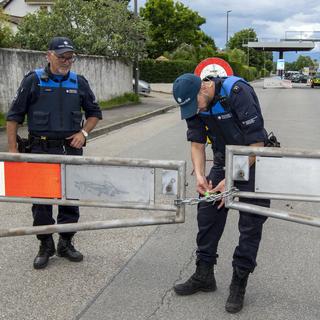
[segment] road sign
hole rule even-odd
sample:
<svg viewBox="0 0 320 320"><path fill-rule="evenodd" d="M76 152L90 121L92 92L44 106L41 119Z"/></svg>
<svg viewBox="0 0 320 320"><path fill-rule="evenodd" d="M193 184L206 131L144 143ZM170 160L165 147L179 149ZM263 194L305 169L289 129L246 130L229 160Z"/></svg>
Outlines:
<svg viewBox="0 0 320 320"><path fill-rule="evenodd" d="M219 77L224 77L231 76L233 75L233 71L230 65L224 60L220 58L216 58L214 57L212 58L208 58L200 62L197 66L194 72L197 75L202 79L208 76Z"/></svg>
<svg viewBox="0 0 320 320"><path fill-rule="evenodd" d="M285 60L283 59L278 59L277 62L277 70L285 70Z"/></svg>

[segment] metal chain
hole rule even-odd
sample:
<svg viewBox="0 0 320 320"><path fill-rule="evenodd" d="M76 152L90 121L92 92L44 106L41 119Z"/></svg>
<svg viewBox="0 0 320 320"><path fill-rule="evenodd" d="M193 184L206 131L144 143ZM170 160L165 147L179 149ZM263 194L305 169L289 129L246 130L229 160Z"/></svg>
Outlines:
<svg viewBox="0 0 320 320"><path fill-rule="evenodd" d="M195 205L201 202L212 202L212 204L215 204L215 202L232 195L238 191L240 191L236 188L234 187L230 189L220 193L212 193L214 194L206 193L207 194L203 197L198 198L178 199L174 201L175 205L179 206L183 204L191 205Z"/></svg>

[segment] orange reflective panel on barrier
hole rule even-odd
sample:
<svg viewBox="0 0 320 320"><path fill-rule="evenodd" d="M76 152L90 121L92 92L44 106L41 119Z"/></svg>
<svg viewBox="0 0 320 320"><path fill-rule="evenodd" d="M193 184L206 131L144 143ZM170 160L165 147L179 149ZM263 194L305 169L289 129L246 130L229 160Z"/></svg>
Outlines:
<svg viewBox="0 0 320 320"><path fill-rule="evenodd" d="M35 163L19 162L4 162L5 196L24 197L51 198L61 198L61 168L60 164Z"/></svg>

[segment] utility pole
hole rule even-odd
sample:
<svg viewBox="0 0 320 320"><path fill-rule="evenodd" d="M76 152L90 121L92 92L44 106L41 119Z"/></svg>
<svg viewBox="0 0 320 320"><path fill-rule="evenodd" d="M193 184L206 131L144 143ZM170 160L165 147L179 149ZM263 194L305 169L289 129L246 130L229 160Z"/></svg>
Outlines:
<svg viewBox="0 0 320 320"><path fill-rule="evenodd" d="M249 34L248 32L247 43L247 64L249 68L250 55L249 46L249 44L248 46L249 40Z"/></svg>
<svg viewBox="0 0 320 320"><path fill-rule="evenodd" d="M134 70L135 88L134 92L136 93L134 94L138 94L139 90L138 91L139 81L139 70L138 53L135 53L134 61L133 66ZM134 0L134 16L136 20L138 16L138 7L137 0Z"/></svg>
<svg viewBox="0 0 320 320"><path fill-rule="evenodd" d="M229 13L233 11L231 10L229 10L225 13L227 13L227 18L226 33L226 43L225 47L227 50L228 42L228 25Z"/></svg>

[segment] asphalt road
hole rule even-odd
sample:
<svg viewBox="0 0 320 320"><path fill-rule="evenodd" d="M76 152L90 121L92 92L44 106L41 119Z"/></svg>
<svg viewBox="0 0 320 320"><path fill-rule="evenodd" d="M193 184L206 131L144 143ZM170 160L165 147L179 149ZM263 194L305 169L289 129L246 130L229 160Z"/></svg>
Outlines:
<svg viewBox="0 0 320 320"><path fill-rule="evenodd" d="M237 315L229 315L223 310L232 273L231 264L232 253L238 241L237 212L230 212L226 228L219 247L219 262L216 269L218 290L213 293L201 293L187 297L176 296L171 288L175 283L190 276L194 270L195 255L196 207L187 207L185 224L82 232L76 235L76 245L85 255L84 262L76 264L57 257L52 258L46 270L32 270L32 263L38 244L33 236L0 239L0 296L0 318L7 319L166 319L203 320L207 319L302 320L320 320L319 290L320 286L320 234L318 228L273 219L269 219L266 224L258 258L258 267L249 280L244 310ZM185 123L180 120L178 110L174 109L166 114L134 124L93 140L88 145L86 155L136 158L188 160L188 196L194 196L194 179L190 174L189 145L185 140ZM306 88L282 89L262 89L262 83L254 83L261 102L267 128L275 132L283 146L315 149L319 148L320 131L319 127L320 111L318 104L320 90ZM30 205L24 205L0 203L1 225L5 227L31 224ZM81 221L117 217L133 216L138 212L127 210L82 208ZM319 203L293 203L274 201L272 207L300 211L319 215Z"/></svg>

